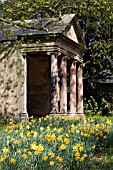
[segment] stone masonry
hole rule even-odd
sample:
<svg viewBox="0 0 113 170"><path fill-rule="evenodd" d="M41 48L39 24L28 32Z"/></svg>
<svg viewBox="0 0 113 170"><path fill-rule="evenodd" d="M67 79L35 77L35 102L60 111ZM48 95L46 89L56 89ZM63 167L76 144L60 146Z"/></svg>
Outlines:
<svg viewBox="0 0 113 170"><path fill-rule="evenodd" d="M0 96L1 94L0 101L0 117L4 117L5 118L9 116L10 115L15 116L17 117L22 111L22 103L23 99L22 98L23 94L22 90L23 82L23 77L22 79L23 73L23 64L22 62L23 58L21 54L21 52L18 47L18 45L14 45L11 43L9 43L5 49L5 51L0 51L0 85L1 83L0 90Z"/></svg>

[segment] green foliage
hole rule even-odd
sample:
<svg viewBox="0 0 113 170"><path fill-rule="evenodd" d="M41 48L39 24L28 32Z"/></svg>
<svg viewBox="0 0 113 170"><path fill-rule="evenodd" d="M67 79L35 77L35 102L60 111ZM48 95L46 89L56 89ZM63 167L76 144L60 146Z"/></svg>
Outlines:
<svg viewBox="0 0 113 170"><path fill-rule="evenodd" d="M102 97L101 103L102 113L103 116L110 116L111 112L111 103L106 100L106 99Z"/></svg>
<svg viewBox="0 0 113 170"><path fill-rule="evenodd" d="M84 111L85 115L90 116L101 116L102 114L102 110L103 109L99 108L98 104L95 100L93 96L90 96L89 100L88 101L85 97L84 100Z"/></svg>
<svg viewBox="0 0 113 170"><path fill-rule="evenodd" d="M5 120L0 120L0 132L6 128L7 121Z"/></svg>
<svg viewBox="0 0 113 170"><path fill-rule="evenodd" d="M90 116L110 116L112 114L111 109L111 103L107 101L104 97L101 96L101 99L98 99L99 102L97 102L97 100L92 96L91 96L87 99L88 98L84 98L84 111L85 115Z"/></svg>

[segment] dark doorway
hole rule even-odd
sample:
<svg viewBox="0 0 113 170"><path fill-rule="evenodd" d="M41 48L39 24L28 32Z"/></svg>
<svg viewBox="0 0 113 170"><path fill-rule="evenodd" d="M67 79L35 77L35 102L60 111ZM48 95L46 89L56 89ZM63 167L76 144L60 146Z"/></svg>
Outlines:
<svg viewBox="0 0 113 170"><path fill-rule="evenodd" d="M31 116L38 117L43 116L49 113L50 111L50 66L49 57L45 55L41 54L29 54L27 58L27 107L29 116Z"/></svg>

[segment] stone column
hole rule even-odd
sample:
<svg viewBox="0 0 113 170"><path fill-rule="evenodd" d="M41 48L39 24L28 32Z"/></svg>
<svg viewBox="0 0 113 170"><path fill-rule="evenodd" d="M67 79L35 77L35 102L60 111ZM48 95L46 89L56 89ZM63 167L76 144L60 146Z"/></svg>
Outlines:
<svg viewBox="0 0 113 170"><path fill-rule="evenodd" d="M78 69L78 108L77 106L78 110L78 113L83 114L83 68L82 64L79 64Z"/></svg>
<svg viewBox="0 0 113 170"><path fill-rule="evenodd" d="M74 61L71 66L70 69L70 112L71 114L75 114L76 112L76 61Z"/></svg>
<svg viewBox="0 0 113 170"><path fill-rule="evenodd" d="M67 113L67 60L64 56L61 61L60 70L61 68L61 84L60 99L60 112L63 113Z"/></svg>
<svg viewBox="0 0 113 170"><path fill-rule="evenodd" d="M22 63L23 67L23 107L21 117L23 119L28 119L27 106L27 62L26 55L24 55L22 61L23 65Z"/></svg>
<svg viewBox="0 0 113 170"><path fill-rule="evenodd" d="M57 54L52 54L51 57L51 113L55 113L58 112L58 67Z"/></svg>

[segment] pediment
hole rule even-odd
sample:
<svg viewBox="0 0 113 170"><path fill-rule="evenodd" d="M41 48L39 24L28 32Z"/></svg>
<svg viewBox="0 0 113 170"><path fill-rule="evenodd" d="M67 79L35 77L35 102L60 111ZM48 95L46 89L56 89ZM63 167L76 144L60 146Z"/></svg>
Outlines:
<svg viewBox="0 0 113 170"><path fill-rule="evenodd" d="M64 31L63 34L70 39L77 43L79 43L79 41L75 32L74 26L71 24L68 30Z"/></svg>
<svg viewBox="0 0 113 170"><path fill-rule="evenodd" d="M68 37L70 39L75 42L84 47L86 47L86 46L82 33L79 23L74 14L72 19L63 32L62 32L64 36Z"/></svg>

